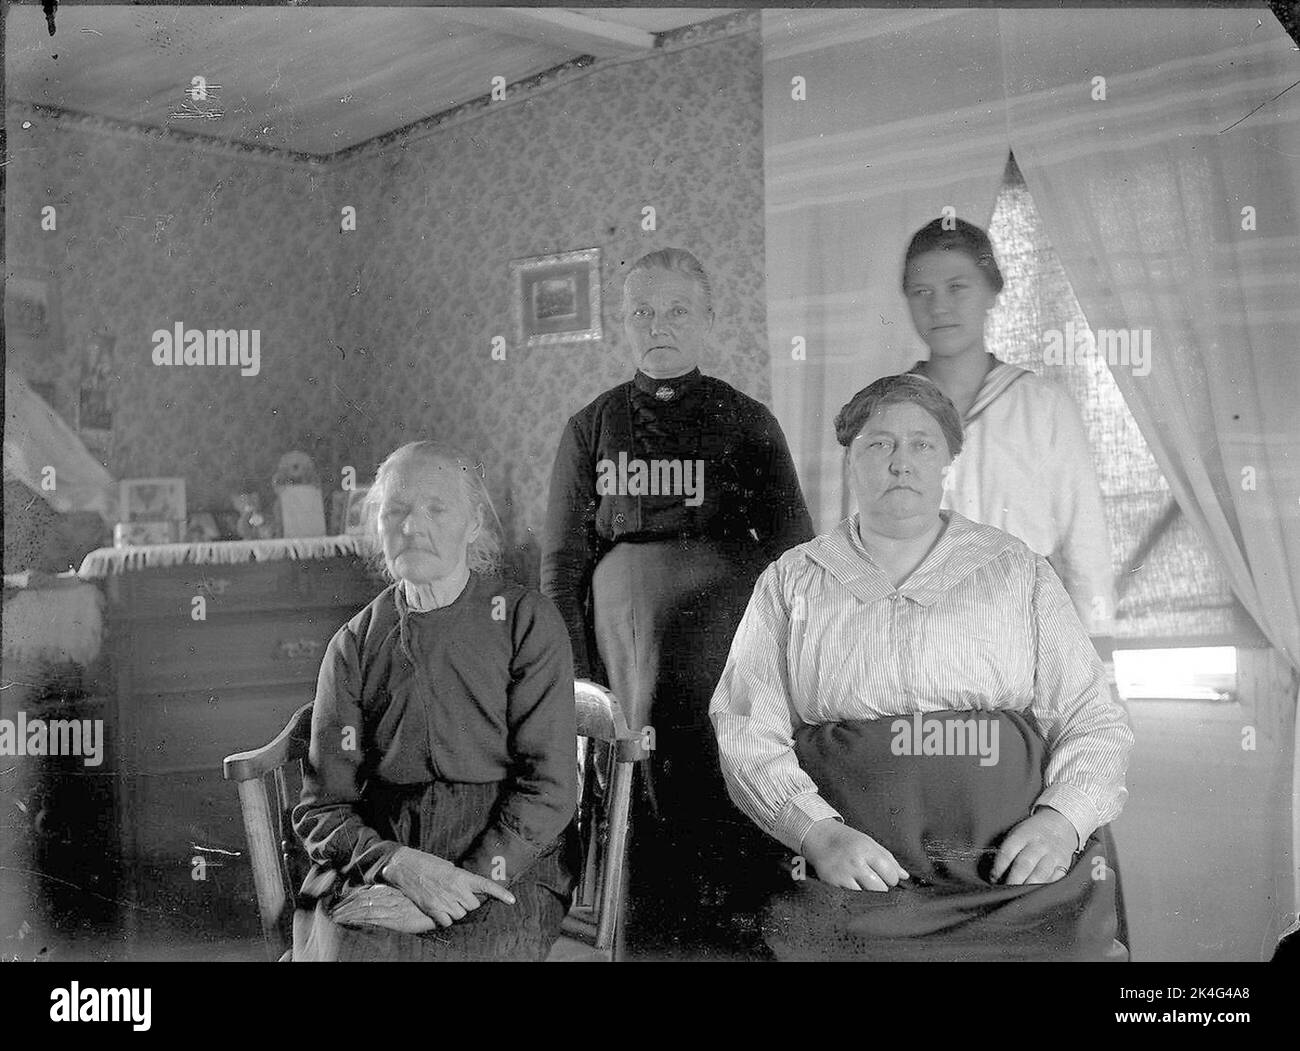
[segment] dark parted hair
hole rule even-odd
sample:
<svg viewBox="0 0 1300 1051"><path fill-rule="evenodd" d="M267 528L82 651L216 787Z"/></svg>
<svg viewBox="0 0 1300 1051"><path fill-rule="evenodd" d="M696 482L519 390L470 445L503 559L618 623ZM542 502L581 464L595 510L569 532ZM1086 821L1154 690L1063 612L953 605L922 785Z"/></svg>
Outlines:
<svg viewBox="0 0 1300 1051"><path fill-rule="evenodd" d="M915 258L930 251L939 250L943 251L956 250L968 255L984 275L995 293L1002 292L1004 281L990 240L984 229L959 218L947 220L954 228L945 229L945 219L939 218L925 225L914 234L906 251L903 268L902 287L906 293L908 269Z"/></svg>
<svg viewBox="0 0 1300 1051"><path fill-rule="evenodd" d="M878 410L888 405L911 403L928 412L937 422L945 438L951 457L955 458L961 451L963 444L963 428L960 415L951 401L933 381L915 372L882 377L858 392L840 411L834 420L837 442L847 450L854 439L861 431L869 418Z"/></svg>

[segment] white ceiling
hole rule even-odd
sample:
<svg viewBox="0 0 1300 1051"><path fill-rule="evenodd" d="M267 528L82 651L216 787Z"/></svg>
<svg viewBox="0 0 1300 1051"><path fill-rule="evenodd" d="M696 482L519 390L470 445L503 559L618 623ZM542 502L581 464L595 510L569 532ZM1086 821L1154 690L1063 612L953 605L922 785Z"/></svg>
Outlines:
<svg viewBox="0 0 1300 1051"><path fill-rule="evenodd" d="M606 57L644 53L654 45L654 34L726 15L735 8L529 8L108 6L58 5L55 35L50 36L40 5L7 5L5 52L6 97L132 122L325 156L489 93L495 76L511 84L584 54ZM196 101L188 94L193 76L205 77L210 98Z"/></svg>

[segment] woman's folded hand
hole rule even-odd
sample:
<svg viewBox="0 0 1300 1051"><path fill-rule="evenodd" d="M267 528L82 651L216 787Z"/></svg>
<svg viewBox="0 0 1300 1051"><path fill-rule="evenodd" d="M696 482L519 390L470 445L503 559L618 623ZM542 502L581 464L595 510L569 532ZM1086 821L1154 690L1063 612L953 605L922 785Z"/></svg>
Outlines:
<svg viewBox="0 0 1300 1051"><path fill-rule="evenodd" d="M802 841L802 853L815 869L818 879L833 886L854 890L885 891L910 877L890 852L869 836L852 828L832 817L814 823Z"/></svg>
<svg viewBox="0 0 1300 1051"><path fill-rule="evenodd" d="M399 890L422 912L440 926L447 927L478 907L485 898L493 897L513 906L515 898L507 889L487 878L458 867L445 859L408 847L401 847L384 866L383 877L386 883Z"/></svg>
<svg viewBox="0 0 1300 1051"><path fill-rule="evenodd" d="M993 882L1001 881L1008 885L1039 884L1055 882L1067 874L1079 841L1078 835L1072 823L1060 813L1048 807L1040 807L1030 816L1012 828L999 847L991 873Z"/></svg>
<svg viewBox="0 0 1300 1051"><path fill-rule="evenodd" d="M345 896L331 912L331 917L340 925L352 927L379 927L411 934L424 933L437 927L435 921L420 910L408 897L395 887L380 885L369 885L357 889Z"/></svg>

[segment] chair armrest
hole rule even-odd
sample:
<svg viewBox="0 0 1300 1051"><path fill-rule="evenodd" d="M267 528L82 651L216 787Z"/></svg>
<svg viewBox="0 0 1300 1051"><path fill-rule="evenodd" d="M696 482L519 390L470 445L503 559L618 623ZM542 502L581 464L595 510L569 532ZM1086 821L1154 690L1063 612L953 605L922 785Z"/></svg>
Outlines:
<svg viewBox="0 0 1300 1051"><path fill-rule="evenodd" d="M617 697L607 688L589 680L575 680L575 701L579 736L601 740L614 744L618 760L625 762L642 761L650 757L642 733L630 729Z"/></svg>
<svg viewBox="0 0 1300 1051"><path fill-rule="evenodd" d="M642 735L638 734L628 738L618 740L615 744L615 754L618 762L641 762L650 758L650 750L646 745L646 740Z"/></svg>

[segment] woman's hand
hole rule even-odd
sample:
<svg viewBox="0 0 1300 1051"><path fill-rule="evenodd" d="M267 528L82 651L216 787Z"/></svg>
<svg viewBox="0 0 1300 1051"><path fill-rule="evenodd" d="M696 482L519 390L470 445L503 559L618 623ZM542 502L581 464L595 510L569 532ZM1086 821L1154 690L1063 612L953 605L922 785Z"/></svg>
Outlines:
<svg viewBox="0 0 1300 1051"><path fill-rule="evenodd" d="M442 927L447 927L478 907L485 897L494 897L510 905L515 904L515 898L507 889L487 878L460 868L440 857L407 847L401 847L383 868L384 881L398 889L424 913Z"/></svg>
<svg viewBox="0 0 1300 1051"><path fill-rule="evenodd" d="M378 927L410 934L421 934L436 928L435 920L421 911L403 892L392 886L368 885L349 893L331 912L331 918L341 925L351 927Z"/></svg>
<svg viewBox="0 0 1300 1051"><path fill-rule="evenodd" d="M1044 805L1014 827L1004 839L995 857L991 875L993 882L1003 881L1006 885L1039 884L1055 882L1067 874L1079 841L1074 825L1059 812Z"/></svg>
<svg viewBox="0 0 1300 1051"><path fill-rule="evenodd" d="M854 890L886 891L911 876L898 863L891 853L870 837L833 818L827 818L815 822L804 837L801 847L803 855L814 866L818 879L833 886Z"/></svg>

